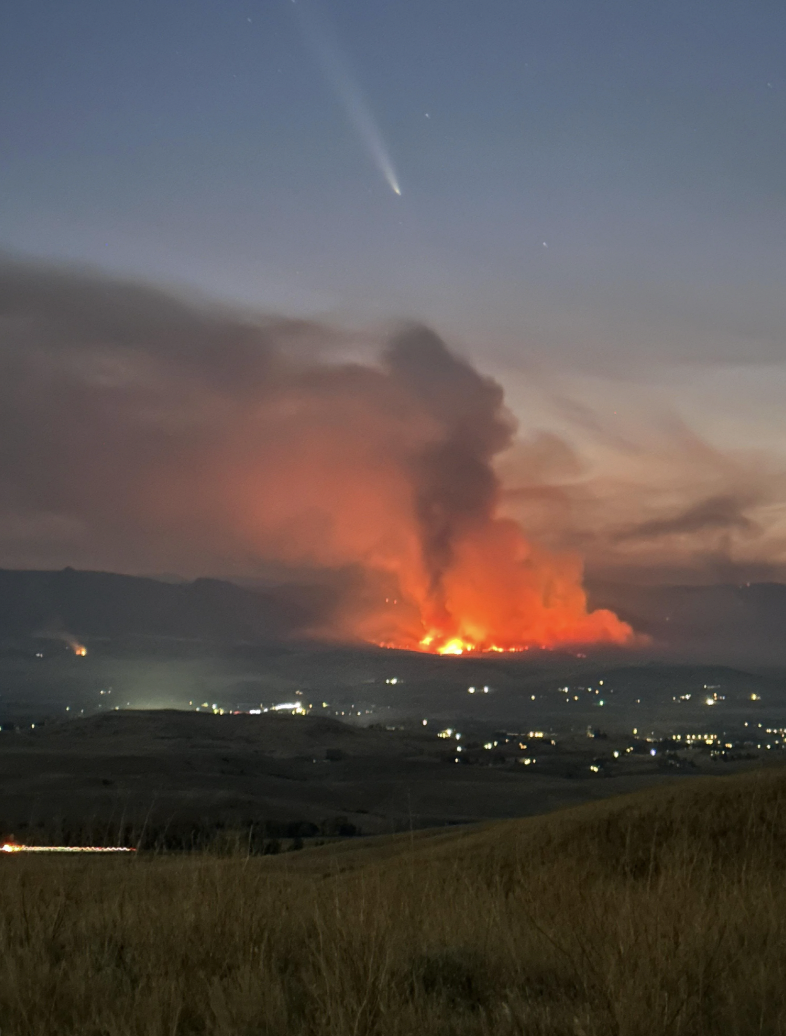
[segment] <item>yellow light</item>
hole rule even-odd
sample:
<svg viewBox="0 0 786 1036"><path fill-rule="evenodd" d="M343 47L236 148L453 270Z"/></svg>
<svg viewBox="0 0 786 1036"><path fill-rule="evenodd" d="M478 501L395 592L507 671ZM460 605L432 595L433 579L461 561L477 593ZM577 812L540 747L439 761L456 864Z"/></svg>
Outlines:
<svg viewBox="0 0 786 1036"><path fill-rule="evenodd" d="M7 843L0 847L0 852L11 853L103 853L126 852L136 852L136 848L122 847L101 847L91 846L87 847L75 846L29 846Z"/></svg>
<svg viewBox="0 0 786 1036"><path fill-rule="evenodd" d="M453 638L439 648L438 653L442 655L460 655L468 650L472 650L473 646L458 638Z"/></svg>

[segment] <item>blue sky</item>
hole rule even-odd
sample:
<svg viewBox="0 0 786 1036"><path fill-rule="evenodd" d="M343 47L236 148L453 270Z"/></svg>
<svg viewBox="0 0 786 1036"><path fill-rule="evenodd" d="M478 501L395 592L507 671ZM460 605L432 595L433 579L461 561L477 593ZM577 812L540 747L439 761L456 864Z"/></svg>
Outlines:
<svg viewBox="0 0 786 1036"><path fill-rule="evenodd" d="M587 363L608 359L740 361L778 358L782 347L786 168L786 73L782 61L786 8L776 3L523 0L321 0L316 12L329 27L377 119L402 183L403 197L393 195L365 151L304 39L291 1L159 0L128 5L85 0L64 4L34 0L4 12L0 62L2 165L0 225L6 250L85 262L290 312L431 319L481 353L541 352Z"/></svg>

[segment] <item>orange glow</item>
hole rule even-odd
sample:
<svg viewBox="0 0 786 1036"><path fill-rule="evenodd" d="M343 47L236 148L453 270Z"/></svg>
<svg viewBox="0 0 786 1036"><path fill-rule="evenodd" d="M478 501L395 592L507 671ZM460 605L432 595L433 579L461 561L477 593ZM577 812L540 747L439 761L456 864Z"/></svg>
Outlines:
<svg viewBox="0 0 786 1036"><path fill-rule="evenodd" d="M435 649L438 654L445 655L461 655L467 652L471 652L475 650L475 645L463 640L459 637L454 637Z"/></svg>
<svg viewBox="0 0 786 1036"><path fill-rule="evenodd" d="M229 552L220 570L245 572L250 558L327 573L326 586L335 589L335 604L318 614L305 632L328 639L363 641L387 647L455 656L485 652L503 653L594 644L628 645L637 641L631 627L607 610L590 611L582 584L582 560L573 553L546 550L532 543L519 523L504 515L505 493L493 462L514 443L515 425L505 408L502 388L453 355L429 331L417 330L394 342L379 367L354 364L314 366L288 373L283 359L275 392L261 404L253 392L239 409L234 401L207 397L204 411L228 422L210 455L195 455L200 478L185 481L174 468L145 479L135 502L155 516L151 529L169 528L173 544L189 546L189 558L200 555L183 530L205 544L203 556L219 541Z"/></svg>
<svg viewBox="0 0 786 1036"><path fill-rule="evenodd" d="M255 497L239 503L236 514L251 522L265 554L339 569L343 566L362 566L366 580L361 592L347 597L344 607L333 616L331 627L314 631L332 638L361 640L392 648L455 656L484 652L513 653L536 649L574 648L583 645L635 645L639 640L630 626L608 610L590 611L582 582L582 560L573 553L548 551L531 543L517 522L497 514L495 501L490 514L453 538L447 559L436 571L425 553L411 489L397 472L373 467L362 457L351 457L366 444L362 437L330 450L346 464L339 476L322 482L320 472L330 470L330 464L306 463L308 452L304 447L290 463L290 469L261 480L267 485L284 485L287 491L264 499L264 510ZM292 509L285 531L268 540L271 510L286 505ZM316 514L325 515L323 528L311 527ZM309 516L308 522L296 520L299 513Z"/></svg>
<svg viewBox="0 0 786 1036"><path fill-rule="evenodd" d="M84 645L76 644L71 646L75 655L81 657L85 657L87 654L87 649Z"/></svg>
<svg viewBox="0 0 786 1036"><path fill-rule="evenodd" d="M634 645L639 639L630 626L608 610L589 611L582 583L582 564L576 556L543 551L530 544L516 522L501 518L492 518L456 543L450 565L443 571L438 589L426 585L423 575L407 574L403 601L411 600L416 619L411 635L402 620L402 628L385 637L385 642L402 648L456 656L472 653L515 653L537 648L547 650L592 644Z"/></svg>

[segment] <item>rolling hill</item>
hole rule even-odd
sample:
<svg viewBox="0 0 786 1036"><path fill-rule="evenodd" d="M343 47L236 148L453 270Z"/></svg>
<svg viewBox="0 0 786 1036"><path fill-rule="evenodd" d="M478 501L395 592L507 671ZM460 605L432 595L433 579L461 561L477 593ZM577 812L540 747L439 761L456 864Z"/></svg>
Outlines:
<svg viewBox="0 0 786 1036"><path fill-rule="evenodd" d="M110 638L149 637L195 639L229 642L249 641L258 642L283 640L306 629L314 618L316 602L307 589L284 588L276 592L246 589L229 582L204 578L189 582L173 582L101 572L84 572L67 568L60 571L0 570L0 638L71 635Z"/></svg>
<svg viewBox="0 0 786 1036"><path fill-rule="evenodd" d="M786 849L786 772L775 770L658 789L539 817L471 828L337 843L276 857L186 855L88 859L32 858L13 853L2 859L0 1005L4 1032L37 1036L47 1034L268 1036L489 1036L620 1036L781 1034L786 1023L782 978L786 964L786 893L783 878Z"/></svg>

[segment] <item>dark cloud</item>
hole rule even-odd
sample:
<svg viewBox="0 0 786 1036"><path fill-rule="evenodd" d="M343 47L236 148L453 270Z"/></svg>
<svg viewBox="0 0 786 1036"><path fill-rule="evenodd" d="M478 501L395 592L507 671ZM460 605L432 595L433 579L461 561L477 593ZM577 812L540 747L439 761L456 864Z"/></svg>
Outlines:
<svg viewBox="0 0 786 1036"><path fill-rule="evenodd" d="M703 439L672 414L643 415L638 423L630 416L608 419L581 401L574 407L560 398L560 412L572 418L565 438L537 436L516 446L500 467L505 486L505 506L540 542L580 551L594 579L614 578L634 582L686 582L781 577L786 569L786 474L778 460L761 451L721 449ZM602 467L587 459L601 453Z"/></svg>
<svg viewBox="0 0 786 1036"><path fill-rule="evenodd" d="M758 527L745 512L757 501L749 498L740 498L733 495L720 495L699 501L671 516L642 522L628 529L615 532L617 541L654 539L666 536L701 533L705 531L732 530L752 534Z"/></svg>

